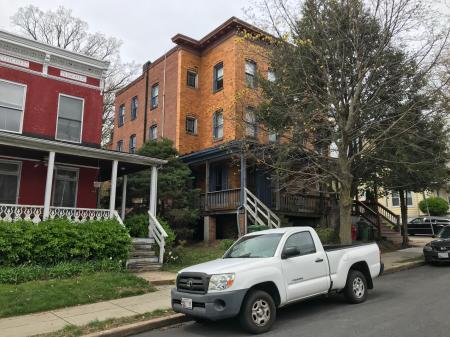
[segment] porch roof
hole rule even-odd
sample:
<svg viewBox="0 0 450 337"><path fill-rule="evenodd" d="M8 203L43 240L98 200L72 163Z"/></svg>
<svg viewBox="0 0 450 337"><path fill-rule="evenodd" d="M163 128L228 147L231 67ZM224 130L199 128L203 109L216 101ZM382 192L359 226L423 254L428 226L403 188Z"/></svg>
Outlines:
<svg viewBox="0 0 450 337"><path fill-rule="evenodd" d="M207 161L213 161L218 160L229 157L234 154L242 152L242 141L236 140L230 142L213 147L208 148L195 152L187 154L180 156L181 160L190 165L194 165L203 163Z"/></svg>
<svg viewBox="0 0 450 337"><path fill-rule="evenodd" d="M165 160L116 151L84 146L76 144L44 139L4 132L0 132L0 155L25 159L44 161L50 151L56 152L56 161L60 163L74 165L99 167L100 171L100 180L109 180L111 172L112 161L117 160L119 164L118 176L140 171L152 166L159 166L168 162Z"/></svg>

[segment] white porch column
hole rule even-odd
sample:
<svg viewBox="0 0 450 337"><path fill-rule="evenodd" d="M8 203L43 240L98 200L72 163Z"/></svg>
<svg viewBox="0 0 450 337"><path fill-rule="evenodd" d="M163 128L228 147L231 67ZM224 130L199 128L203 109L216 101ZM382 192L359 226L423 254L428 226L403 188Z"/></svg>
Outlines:
<svg viewBox="0 0 450 337"><path fill-rule="evenodd" d="M122 193L122 197L121 214L121 218L123 222L125 219L126 204L127 186L127 175L125 175L123 176Z"/></svg>
<svg viewBox="0 0 450 337"><path fill-rule="evenodd" d="M151 173L151 178L150 195L149 210L152 214L156 216L157 200L157 168L156 166L152 166Z"/></svg>
<svg viewBox="0 0 450 337"><path fill-rule="evenodd" d="M50 207L51 196L52 192L53 176L54 169L55 153L54 151L50 151L49 154L46 182L45 193L44 204L44 208L43 219L47 219L49 217Z"/></svg>
<svg viewBox="0 0 450 337"><path fill-rule="evenodd" d="M114 160L113 162L111 175L111 179L110 198L110 202L109 206L110 212L110 216L112 219L115 208L116 192L118 163L118 160Z"/></svg>

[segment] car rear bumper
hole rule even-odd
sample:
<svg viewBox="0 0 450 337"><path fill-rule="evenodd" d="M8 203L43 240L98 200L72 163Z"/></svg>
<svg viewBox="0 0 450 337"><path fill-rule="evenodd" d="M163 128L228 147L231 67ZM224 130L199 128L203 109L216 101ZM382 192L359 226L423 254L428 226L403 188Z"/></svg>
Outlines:
<svg viewBox="0 0 450 337"><path fill-rule="evenodd" d="M189 316L211 320L218 320L236 316L240 311L241 305L247 290L245 289L233 291L227 291L222 293L196 294L181 292L174 288L171 292L171 297L172 309L176 312L185 314ZM192 309L182 308L181 301L182 298L187 298L192 299L193 306Z"/></svg>
<svg viewBox="0 0 450 337"><path fill-rule="evenodd" d="M432 250L434 251L424 251L424 255L426 263L427 262L450 262L450 252L444 252L442 253L447 253L449 257L447 258L445 258L439 257L439 252Z"/></svg>

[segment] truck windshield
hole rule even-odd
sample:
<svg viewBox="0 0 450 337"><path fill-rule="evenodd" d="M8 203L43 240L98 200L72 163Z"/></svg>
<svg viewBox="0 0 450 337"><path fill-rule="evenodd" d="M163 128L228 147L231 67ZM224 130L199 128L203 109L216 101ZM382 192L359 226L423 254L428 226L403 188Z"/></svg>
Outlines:
<svg viewBox="0 0 450 337"><path fill-rule="evenodd" d="M279 242L283 234L262 234L260 235L254 235L243 237L235 244L231 248L226 254L223 258L260 258L273 257L277 248Z"/></svg>

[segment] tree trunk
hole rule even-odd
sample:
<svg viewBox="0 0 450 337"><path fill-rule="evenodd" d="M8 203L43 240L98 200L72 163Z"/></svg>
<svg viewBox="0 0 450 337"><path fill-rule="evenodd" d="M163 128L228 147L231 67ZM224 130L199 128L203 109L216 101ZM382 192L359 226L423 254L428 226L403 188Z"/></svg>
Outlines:
<svg viewBox="0 0 450 337"><path fill-rule="evenodd" d="M353 201L351 195L351 182L347 181L343 181L345 182L341 182L341 186L339 196L340 220L340 225L339 236L341 244L352 244L351 230L352 220L351 216L352 206Z"/></svg>
<svg viewBox="0 0 450 337"><path fill-rule="evenodd" d="M400 201L401 216L401 220L403 231L403 241L402 246L406 248L407 247L409 246L408 229L408 223L407 218L408 220L407 208L406 191L402 190L398 190Z"/></svg>

